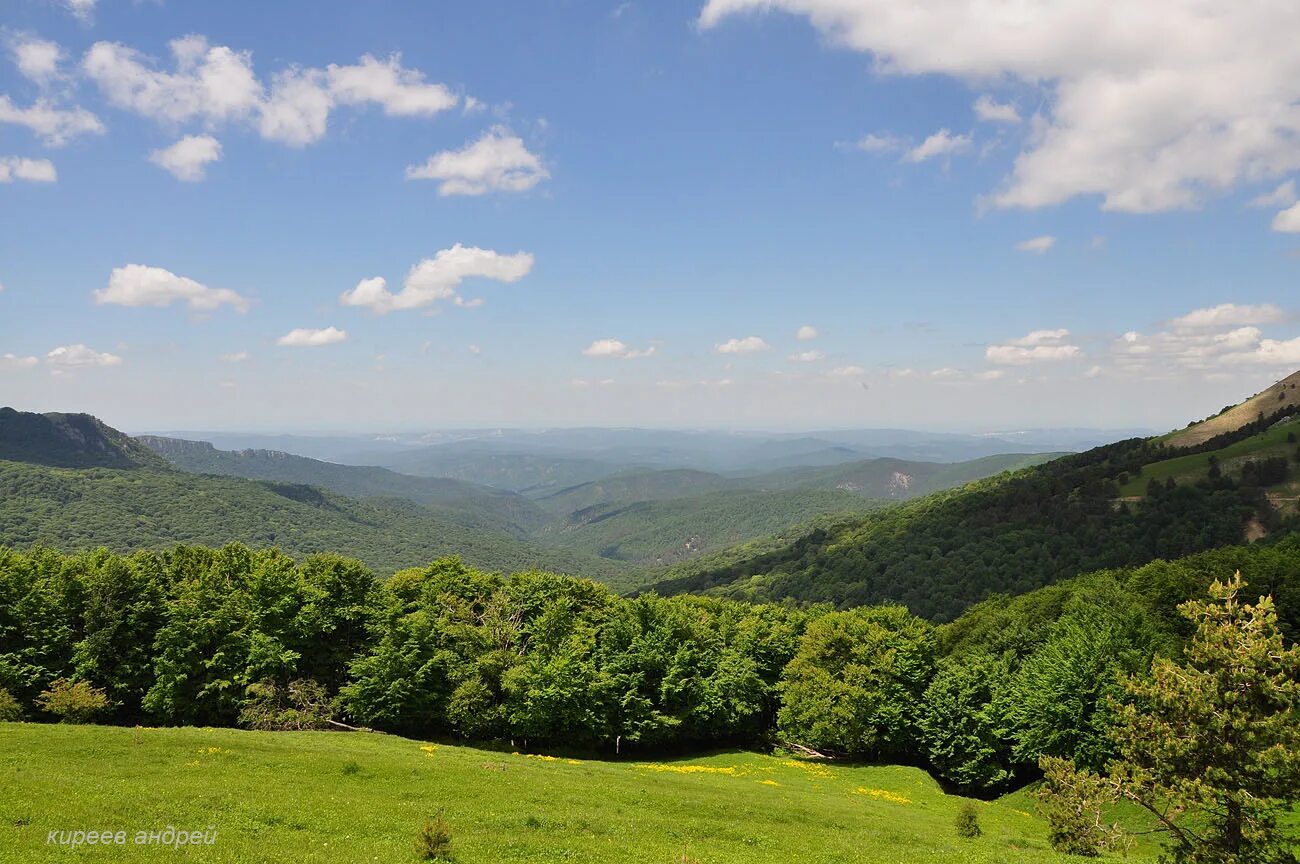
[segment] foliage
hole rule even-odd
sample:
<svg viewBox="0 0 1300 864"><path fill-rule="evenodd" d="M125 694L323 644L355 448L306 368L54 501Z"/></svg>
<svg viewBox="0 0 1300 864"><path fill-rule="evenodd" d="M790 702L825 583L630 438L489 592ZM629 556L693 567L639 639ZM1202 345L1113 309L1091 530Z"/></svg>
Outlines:
<svg viewBox="0 0 1300 864"><path fill-rule="evenodd" d="M778 722L779 733L798 744L850 755L876 757L898 756L913 750L923 694L933 670L936 641L931 627L899 606L860 609L821 616L810 624L781 682L782 706Z"/></svg>
<svg viewBox="0 0 1300 864"><path fill-rule="evenodd" d="M451 859L452 835L450 828L441 811L431 819L426 819L417 836L415 847L417 855L423 860L440 861L447 861Z"/></svg>
<svg viewBox="0 0 1300 864"><path fill-rule="evenodd" d="M1056 851L1067 854L1094 857L1111 848L1122 848L1126 836L1117 823L1107 823L1104 812L1117 801L1113 788L1103 779L1092 773L1077 771L1070 760L1048 756L1039 761L1045 780L1036 794L1040 810L1047 820L1051 845Z"/></svg>
<svg viewBox="0 0 1300 864"><path fill-rule="evenodd" d="M1045 764L1052 781L1044 798L1054 811L1093 811L1108 801L1123 800L1145 809L1168 837L1170 859L1177 864L1283 864L1296 860L1279 820L1300 798L1300 647L1285 647L1270 597L1262 597L1255 606L1242 603L1239 597L1246 586L1239 573L1227 583L1213 582L1208 600L1183 603L1179 611L1197 627L1182 663L1160 656L1153 661L1149 676L1133 676L1125 683L1125 702L1118 704L1111 733L1119 754L1104 776L1080 770L1065 761Z"/></svg>
<svg viewBox="0 0 1300 864"><path fill-rule="evenodd" d="M87 681L73 681L60 678L51 682L48 690L42 692L36 703L43 711L58 717L64 722L73 723L86 723L109 706L109 700L103 691L94 687Z"/></svg>
<svg viewBox="0 0 1300 864"><path fill-rule="evenodd" d="M982 792L1006 786L1013 778L1012 745L1006 738L1006 720L999 713L1002 692L1009 684L1010 672L1007 659L986 654L942 658L925 692L919 726L929 762L941 776L962 789Z"/></svg>
<svg viewBox="0 0 1300 864"><path fill-rule="evenodd" d="M321 683L307 679L299 679L282 687L271 681L250 685L239 715L240 724L260 731L291 730L297 731L329 729L336 712L335 703Z"/></svg>
<svg viewBox="0 0 1300 864"><path fill-rule="evenodd" d="M0 722L14 722L22 719L23 714L21 706L17 699L7 690L0 688Z"/></svg>
<svg viewBox="0 0 1300 864"><path fill-rule="evenodd" d="M968 839L973 839L981 836L983 832L979 823L976 807L972 802L965 802L958 810L954 823L958 836Z"/></svg>

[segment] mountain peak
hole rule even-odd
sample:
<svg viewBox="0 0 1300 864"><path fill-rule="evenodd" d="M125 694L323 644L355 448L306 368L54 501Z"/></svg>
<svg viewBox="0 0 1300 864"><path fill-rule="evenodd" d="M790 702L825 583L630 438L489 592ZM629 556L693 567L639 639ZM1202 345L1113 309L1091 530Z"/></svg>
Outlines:
<svg viewBox="0 0 1300 864"><path fill-rule="evenodd" d="M1262 417L1271 417L1284 410L1300 412L1300 371L1297 371L1237 405L1227 408L1217 415L1172 433L1164 439L1164 443L1172 447L1182 448L1196 446L1223 434L1234 432Z"/></svg>
<svg viewBox="0 0 1300 864"><path fill-rule="evenodd" d="M4 406L0 411L0 459L55 467L76 468L100 467L111 468L168 468L167 463L142 444L91 415L82 413L36 413L20 411Z"/></svg>

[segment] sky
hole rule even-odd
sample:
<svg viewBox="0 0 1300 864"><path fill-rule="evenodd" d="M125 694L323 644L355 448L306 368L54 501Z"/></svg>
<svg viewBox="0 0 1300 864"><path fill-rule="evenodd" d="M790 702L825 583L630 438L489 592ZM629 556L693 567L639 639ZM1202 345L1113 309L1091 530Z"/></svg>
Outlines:
<svg viewBox="0 0 1300 864"><path fill-rule="evenodd" d="M627 426L785 429L892 427L978 431L1066 426L1171 428L1213 413L1300 368L1300 5L1270 2L922 0L907 5L883 0L714 0L638 2L182 2L178 0L6 0L0 22L0 402L25 410L88 411L127 431L168 428L367 432L489 426Z"/></svg>

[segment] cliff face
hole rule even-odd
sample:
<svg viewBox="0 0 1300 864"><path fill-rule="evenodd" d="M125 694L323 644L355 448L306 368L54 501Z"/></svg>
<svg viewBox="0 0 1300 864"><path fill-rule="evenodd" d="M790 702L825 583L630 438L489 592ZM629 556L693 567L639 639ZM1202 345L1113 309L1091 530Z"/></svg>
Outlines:
<svg viewBox="0 0 1300 864"><path fill-rule="evenodd" d="M6 406L0 409L0 459L4 460L70 468L144 468L167 469L167 462L141 443L88 414L40 413L22 412Z"/></svg>

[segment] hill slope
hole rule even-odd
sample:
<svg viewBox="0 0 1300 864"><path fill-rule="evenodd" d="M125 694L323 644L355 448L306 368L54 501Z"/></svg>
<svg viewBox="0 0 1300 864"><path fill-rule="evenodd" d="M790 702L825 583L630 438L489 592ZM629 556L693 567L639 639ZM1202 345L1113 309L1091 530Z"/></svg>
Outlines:
<svg viewBox="0 0 1300 864"><path fill-rule="evenodd" d="M145 446L88 414L38 413L22 412L4 406L0 411L0 459L59 467L77 468L88 467L129 468L136 467L165 467L165 462Z"/></svg>
<svg viewBox="0 0 1300 864"><path fill-rule="evenodd" d="M140 435L137 439L182 471L314 485L354 498L386 497L407 499L417 503L437 505L497 520L505 528L528 530L540 526L547 518L542 510L523 497L506 491L449 478L419 477L401 474L381 467L343 465L272 450L221 451L207 442Z"/></svg>
<svg viewBox="0 0 1300 864"><path fill-rule="evenodd" d="M1261 417L1269 417L1284 409L1296 410L1300 405L1300 370L1237 405L1227 408L1215 416L1164 436L1161 440L1170 447L1184 448L1202 445L1216 437L1236 431L1256 421Z"/></svg>
<svg viewBox="0 0 1300 864"><path fill-rule="evenodd" d="M513 861L562 861L608 864L696 860L713 864L785 864L790 861L997 864L1060 861L1047 845L1046 824L1027 810L1022 796L978 805L984 836L970 841L957 837L952 827L957 809L969 800L947 794L920 769L891 766L829 766L743 752L652 763L544 758L361 733L250 732L219 729L139 729L41 724L0 724L0 811L10 815L5 846L24 862L65 861L71 850L45 842L49 833L90 825L127 831L129 841L137 830L216 828L215 844L182 852L160 845L130 848L133 861L335 862L415 861L412 844L425 819L442 811L452 830L454 859L461 864ZM1148 862L1156 850L1144 842L1129 860ZM146 765L151 782L138 782Z"/></svg>

